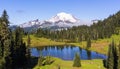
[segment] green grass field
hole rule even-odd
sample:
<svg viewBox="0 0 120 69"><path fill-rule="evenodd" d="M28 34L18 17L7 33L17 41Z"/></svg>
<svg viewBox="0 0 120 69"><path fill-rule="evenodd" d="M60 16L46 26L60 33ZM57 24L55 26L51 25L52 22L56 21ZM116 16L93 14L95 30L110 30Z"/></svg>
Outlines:
<svg viewBox="0 0 120 69"><path fill-rule="evenodd" d="M31 39L31 47L37 47L42 46L46 46L59 45L65 45L65 42L60 42L52 41L51 39L43 38L38 38L33 35L30 35ZM23 38L26 43L27 43L27 37L26 37L24 38Z"/></svg>
<svg viewBox="0 0 120 69"><path fill-rule="evenodd" d="M73 61L65 61L58 58L52 58L56 61L54 62L50 65L40 66L42 67L40 67L36 65L34 68L35 69L58 69L58 66L60 66L60 69L105 69L102 63L102 60L101 59L89 60L81 60L81 62L82 66L80 67L73 67L72 64L73 66Z"/></svg>

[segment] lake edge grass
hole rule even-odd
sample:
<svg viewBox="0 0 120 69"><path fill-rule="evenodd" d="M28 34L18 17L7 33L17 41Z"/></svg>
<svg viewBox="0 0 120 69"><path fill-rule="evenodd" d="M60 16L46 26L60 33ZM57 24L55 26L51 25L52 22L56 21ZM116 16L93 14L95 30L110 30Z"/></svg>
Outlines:
<svg viewBox="0 0 120 69"><path fill-rule="evenodd" d="M98 59L88 60L81 60L81 62L82 66L80 67L73 67L73 61L71 60L63 60L59 58L53 57L51 58L55 60L51 65L40 66L36 65L33 69L58 69L58 66L60 66L60 69L105 69L102 62L102 59Z"/></svg>

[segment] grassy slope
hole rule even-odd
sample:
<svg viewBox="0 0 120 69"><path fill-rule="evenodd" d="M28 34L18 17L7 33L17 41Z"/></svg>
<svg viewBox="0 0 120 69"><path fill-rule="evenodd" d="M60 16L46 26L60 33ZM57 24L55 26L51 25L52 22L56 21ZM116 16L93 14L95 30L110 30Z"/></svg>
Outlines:
<svg viewBox="0 0 120 69"><path fill-rule="evenodd" d="M46 65L41 67L37 66L33 69L58 69L58 64L60 67L60 69L106 69L103 67L102 60L97 60L99 59L95 60L81 60L82 67L77 68L79 67L74 67L72 66L73 62L74 61L66 61L56 58L52 58L56 61L54 62L50 65Z"/></svg>
<svg viewBox="0 0 120 69"><path fill-rule="evenodd" d="M71 43L59 42L53 41L49 39L43 38L39 38L33 36L33 35L29 36L31 37L31 47L37 47L42 46L55 45L63 45L67 44L70 45L68 44L78 46L82 48L86 48L86 42L85 41L78 43ZM92 42L92 48L91 46L90 50L98 52L103 54L107 54L108 48L109 45L113 38L117 44L119 43L120 39L120 35L113 35L111 38L101 39L95 41L94 39ZM25 43L27 40L26 36L24 39Z"/></svg>
<svg viewBox="0 0 120 69"><path fill-rule="evenodd" d="M66 43L64 42L56 42L46 38L39 38L35 37L32 35L30 35L31 39L31 47L37 47L42 46L55 45L64 45ZM23 38L25 42L27 41L27 37L26 37L24 38Z"/></svg>

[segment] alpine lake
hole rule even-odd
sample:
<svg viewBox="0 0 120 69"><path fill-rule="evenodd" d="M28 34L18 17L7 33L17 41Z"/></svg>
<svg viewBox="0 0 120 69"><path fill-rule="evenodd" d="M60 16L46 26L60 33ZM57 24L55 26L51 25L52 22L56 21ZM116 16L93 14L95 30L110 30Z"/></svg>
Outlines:
<svg viewBox="0 0 120 69"><path fill-rule="evenodd" d="M63 45L65 46L47 46L35 48L37 47L34 48L32 48L30 49L31 53L31 56L38 57L42 55L43 56L50 56L60 58L63 60L73 60L76 53L79 53L81 60L85 60L98 59L105 59L108 57L106 55L98 53L93 51L89 51L85 49L80 48L80 47L68 45Z"/></svg>

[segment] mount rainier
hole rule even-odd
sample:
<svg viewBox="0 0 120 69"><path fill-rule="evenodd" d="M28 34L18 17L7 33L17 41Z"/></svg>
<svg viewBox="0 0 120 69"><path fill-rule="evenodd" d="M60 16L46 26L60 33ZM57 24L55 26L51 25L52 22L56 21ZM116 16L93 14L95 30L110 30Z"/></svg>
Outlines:
<svg viewBox="0 0 120 69"><path fill-rule="evenodd" d="M74 26L78 26L84 23L72 15L67 13L62 12L60 13L59 13L55 16L54 16L51 18L47 20L41 21L38 19L27 22L19 25L21 28L28 29L30 30L31 29L45 28L50 29L58 30L59 29L63 29L70 28Z"/></svg>

